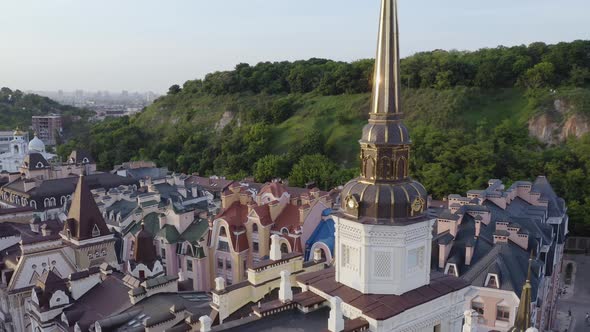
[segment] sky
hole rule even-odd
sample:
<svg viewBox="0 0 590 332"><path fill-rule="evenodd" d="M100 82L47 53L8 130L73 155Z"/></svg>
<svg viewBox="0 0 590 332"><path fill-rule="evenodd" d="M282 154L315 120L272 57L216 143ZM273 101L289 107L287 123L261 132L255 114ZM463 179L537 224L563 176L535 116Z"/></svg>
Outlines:
<svg viewBox="0 0 590 332"><path fill-rule="evenodd" d="M173 84L181 84L190 79L202 78L209 72L232 69L238 63L256 64L261 61L297 60L317 57L348 61L374 57L376 43L380 0L56 0L0 0L0 85L23 90L70 91L75 89L119 91L123 90L164 92ZM541 41L552 43L590 38L590 0L399 0L401 46L402 56L435 49L475 50L484 47L509 46Z"/></svg>

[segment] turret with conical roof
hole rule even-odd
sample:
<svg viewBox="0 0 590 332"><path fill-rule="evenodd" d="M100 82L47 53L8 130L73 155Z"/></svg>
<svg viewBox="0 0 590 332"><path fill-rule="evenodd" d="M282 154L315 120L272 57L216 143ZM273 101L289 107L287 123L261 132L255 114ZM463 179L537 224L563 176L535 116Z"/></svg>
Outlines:
<svg viewBox="0 0 590 332"><path fill-rule="evenodd" d="M83 241L111 234L104 219L101 214L86 181L86 176L80 175L72 200L68 215L68 218L64 224L64 228L62 234L68 239L73 239L77 241Z"/></svg>
<svg viewBox="0 0 590 332"><path fill-rule="evenodd" d="M403 116L400 92L400 71L399 30L396 0L382 0L377 53L376 57L370 117L368 123L363 129L361 141L361 176L347 183L342 192L342 207L345 213L363 223L385 224L404 223L422 220L426 206L427 191L422 184L412 180L409 176L410 150L411 142L408 129L402 122Z"/></svg>
<svg viewBox="0 0 590 332"><path fill-rule="evenodd" d="M142 222L141 229L137 234L134 246L134 259L136 263L140 263L145 265L151 269L157 258L157 250L155 245L153 236L145 229L145 226Z"/></svg>

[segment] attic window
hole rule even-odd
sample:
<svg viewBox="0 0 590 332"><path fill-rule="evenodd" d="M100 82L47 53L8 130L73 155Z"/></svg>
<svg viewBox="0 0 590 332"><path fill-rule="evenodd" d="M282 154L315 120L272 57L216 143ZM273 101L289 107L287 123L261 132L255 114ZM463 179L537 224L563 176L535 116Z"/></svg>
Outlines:
<svg viewBox="0 0 590 332"><path fill-rule="evenodd" d="M82 161L82 163L89 163L89 159L88 158L84 158Z"/></svg>
<svg viewBox="0 0 590 332"><path fill-rule="evenodd" d="M99 226L95 224L92 231L92 237L96 237L100 236L100 231L98 227Z"/></svg>
<svg viewBox="0 0 590 332"><path fill-rule="evenodd" d="M495 288L500 288L499 286L499 282L498 277L496 274L488 274L486 281L486 287Z"/></svg>
<svg viewBox="0 0 590 332"><path fill-rule="evenodd" d="M458 270L456 264L454 264L448 263L445 269L445 274L452 275L458 277Z"/></svg>
<svg viewBox="0 0 590 332"><path fill-rule="evenodd" d="M36 168L43 168L44 166L42 162L38 162L36 165Z"/></svg>

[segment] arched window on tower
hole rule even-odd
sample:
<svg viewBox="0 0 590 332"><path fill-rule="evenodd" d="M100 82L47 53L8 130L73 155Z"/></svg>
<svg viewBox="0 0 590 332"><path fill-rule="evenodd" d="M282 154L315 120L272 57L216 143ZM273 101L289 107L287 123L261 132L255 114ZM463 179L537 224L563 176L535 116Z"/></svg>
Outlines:
<svg viewBox="0 0 590 332"><path fill-rule="evenodd" d="M386 179L392 178L391 177L392 173L391 168L391 162L390 158L385 156L381 158L381 163L380 167L381 171L381 176Z"/></svg>
<svg viewBox="0 0 590 332"><path fill-rule="evenodd" d="M252 228L252 232L254 233L258 233L258 225L255 223L253 223Z"/></svg>
<svg viewBox="0 0 590 332"><path fill-rule="evenodd" d="M407 162L405 157L400 157L402 158L398 159L396 173L396 177L399 181L399 179L404 179L407 175Z"/></svg>

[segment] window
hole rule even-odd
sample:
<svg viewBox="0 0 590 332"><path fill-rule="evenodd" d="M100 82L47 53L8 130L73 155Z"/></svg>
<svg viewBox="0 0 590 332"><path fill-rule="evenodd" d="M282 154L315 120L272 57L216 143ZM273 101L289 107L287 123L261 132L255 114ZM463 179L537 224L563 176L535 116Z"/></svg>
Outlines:
<svg viewBox="0 0 590 332"><path fill-rule="evenodd" d="M424 252L424 248L415 248L417 249L413 249L408 252L408 260L407 262L408 266L408 270L414 270L422 268L424 259L423 260Z"/></svg>
<svg viewBox="0 0 590 332"><path fill-rule="evenodd" d="M166 252L165 248L161 248L161 257L164 259L166 256Z"/></svg>
<svg viewBox="0 0 590 332"><path fill-rule="evenodd" d="M221 227L220 232L220 234L219 235L224 237L228 236L227 235L225 227Z"/></svg>
<svg viewBox="0 0 590 332"><path fill-rule="evenodd" d="M220 251L229 252L229 245L227 241L219 240L218 243L218 248L216 248Z"/></svg>
<svg viewBox="0 0 590 332"><path fill-rule="evenodd" d="M484 313L484 304L479 302L472 302L472 309L478 313L479 315L483 315Z"/></svg>
<svg viewBox="0 0 590 332"><path fill-rule="evenodd" d="M489 275L488 276L488 281L486 285L486 287L496 288L500 288L498 287L498 283L497 276L492 274L491 274Z"/></svg>
<svg viewBox="0 0 590 332"><path fill-rule="evenodd" d="M106 249L102 249L101 254L103 255L101 256L106 256L107 252L106 254Z"/></svg>
<svg viewBox="0 0 590 332"><path fill-rule="evenodd" d="M144 270L140 270L139 273L139 278L141 279L145 279L145 272Z"/></svg>
<svg viewBox="0 0 590 332"><path fill-rule="evenodd" d="M286 243L282 243L280 247L281 253L288 253L288 247Z"/></svg>
<svg viewBox="0 0 590 332"><path fill-rule="evenodd" d="M187 271L193 271L193 265L191 260L187 260Z"/></svg>
<svg viewBox="0 0 590 332"><path fill-rule="evenodd" d="M228 270L232 268L232 264L230 259L226 259L226 269L228 269Z"/></svg>
<svg viewBox="0 0 590 332"><path fill-rule="evenodd" d="M255 223L253 223L252 230L253 233L258 233L258 225Z"/></svg>
<svg viewBox="0 0 590 332"><path fill-rule="evenodd" d="M253 252L255 253L259 253L259 243L255 241L253 243Z"/></svg>
<svg viewBox="0 0 590 332"><path fill-rule="evenodd" d="M99 226L95 224L92 231L92 237L96 237L100 236L100 231L98 227Z"/></svg>
<svg viewBox="0 0 590 332"><path fill-rule="evenodd" d="M217 260L217 265L218 269L223 269L223 259L219 258Z"/></svg>
<svg viewBox="0 0 590 332"><path fill-rule="evenodd" d="M447 274L452 275L456 275L455 265L453 264L449 264L448 269L448 270Z"/></svg>
<svg viewBox="0 0 590 332"><path fill-rule="evenodd" d="M510 309L507 307L502 306L498 306L497 309L497 320L502 321L509 321L510 317Z"/></svg>

